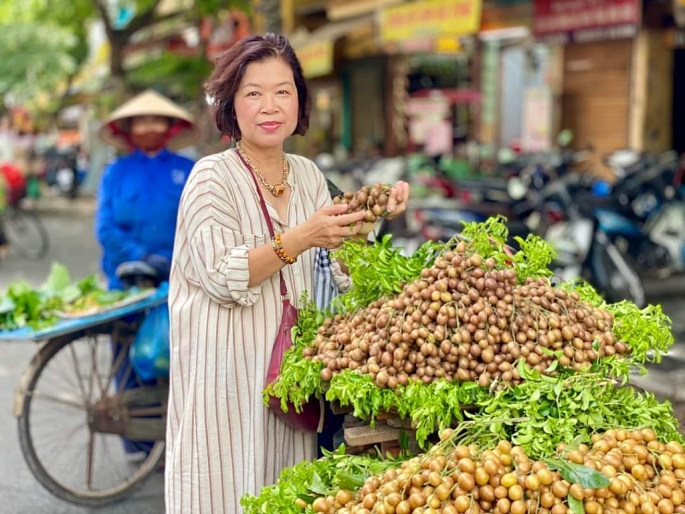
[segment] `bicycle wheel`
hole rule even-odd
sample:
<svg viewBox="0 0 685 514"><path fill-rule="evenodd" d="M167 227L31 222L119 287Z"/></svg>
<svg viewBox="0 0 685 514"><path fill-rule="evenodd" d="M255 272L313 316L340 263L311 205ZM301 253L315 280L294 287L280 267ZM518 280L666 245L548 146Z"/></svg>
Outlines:
<svg viewBox="0 0 685 514"><path fill-rule="evenodd" d="M40 219L35 213L15 208L8 208L3 219L6 236L9 242L10 248L14 249L19 256L31 260L39 260L44 258L47 254L49 247L49 241L47 232L43 224Z"/></svg>
<svg viewBox="0 0 685 514"><path fill-rule="evenodd" d="M76 505L96 507L122 500L133 492L156 468L164 453L164 438L168 386L146 386L139 383L140 388L120 391L115 384L114 376L127 378L134 376L128 360L121 357L128 353L128 344L114 356L111 335L120 343L125 339L132 342L134 333L122 331L115 325L106 325L89 332L71 334L48 341L34 358L21 383L23 398L18 420L20 445L28 466L41 485L58 498ZM136 444L136 454L125 449L123 435Z"/></svg>

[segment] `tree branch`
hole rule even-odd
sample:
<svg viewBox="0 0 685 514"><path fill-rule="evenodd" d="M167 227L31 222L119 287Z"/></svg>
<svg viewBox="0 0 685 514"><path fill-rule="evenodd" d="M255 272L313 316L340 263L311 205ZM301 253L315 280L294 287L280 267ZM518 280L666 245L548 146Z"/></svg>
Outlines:
<svg viewBox="0 0 685 514"><path fill-rule="evenodd" d="M138 31L150 25L154 20L156 11L162 0L155 0L148 9L133 18L124 30L128 35L130 37Z"/></svg>
<svg viewBox="0 0 685 514"><path fill-rule="evenodd" d="M105 30L110 40L112 39L112 34L114 30L111 23L107 9L102 0L92 0L95 7L99 13L105 27Z"/></svg>
<svg viewBox="0 0 685 514"><path fill-rule="evenodd" d="M155 16L145 24L138 28L134 31L131 31L129 35L133 35L137 31L160 22L166 21L185 16L188 14L189 10L185 11L178 11L170 13L160 16ZM129 28L127 26L127 31Z"/></svg>

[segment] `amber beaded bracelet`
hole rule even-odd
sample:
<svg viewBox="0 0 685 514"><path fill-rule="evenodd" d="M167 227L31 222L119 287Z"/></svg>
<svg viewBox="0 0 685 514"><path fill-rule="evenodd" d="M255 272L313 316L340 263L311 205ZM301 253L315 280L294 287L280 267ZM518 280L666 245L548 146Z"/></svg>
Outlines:
<svg viewBox="0 0 685 514"><path fill-rule="evenodd" d="M295 263L297 259L294 259L289 256L284 249L282 243L281 234L277 233L274 237L272 244L273 249L281 260L287 264L291 264Z"/></svg>

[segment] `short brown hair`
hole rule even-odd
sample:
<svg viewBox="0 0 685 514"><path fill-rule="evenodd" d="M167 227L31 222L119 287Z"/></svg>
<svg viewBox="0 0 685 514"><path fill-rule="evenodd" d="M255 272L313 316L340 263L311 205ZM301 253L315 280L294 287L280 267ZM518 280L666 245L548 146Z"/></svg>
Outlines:
<svg viewBox="0 0 685 514"><path fill-rule="evenodd" d="M239 86L244 76L247 67L250 63L262 61L273 58L281 58L289 65L292 71L298 96L298 121L294 134L304 135L309 127L310 101L308 90L303 74L301 65L292 46L283 35L267 34L263 36L250 36L239 41L216 61L215 68L205 87L206 93L211 99L216 110L215 115L217 127L221 132L235 140L240 139L241 135L235 114L234 100Z"/></svg>

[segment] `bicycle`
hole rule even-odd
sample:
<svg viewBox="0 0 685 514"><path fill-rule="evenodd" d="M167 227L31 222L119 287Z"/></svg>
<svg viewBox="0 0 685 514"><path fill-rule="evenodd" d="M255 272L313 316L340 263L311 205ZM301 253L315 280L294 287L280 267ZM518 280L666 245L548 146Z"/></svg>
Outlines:
<svg viewBox="0 0 685 514"><path fill-rule="evenodd" d="M0 333L0 340L17 339L44 341L22 377L15 393L13 413L17 419L21 450L31 472L42 486L55 496L69 503L94 508L122 500L136 490L157 468L164 455L168 388L168 380L162 379L153 384L136 381L137 388L121 390L116 384L136 376L128 360L123 358L127 354L146 311L167 302L167 290L163 287L149 290L152 294L127 305L91 316L63 320L51 328L34 332L28 330ZM123 437L136 443L136 453L125 453ZM141 267L134 266L128 271L139 278L148 279ZM56 418L44 419L60 410ZM118 353L112 340L120 344ZM53 440L59 435L65 436L59 441Z"/></svg>
<svg viewBox="0 0 685 514"><path fill-rule="evenodd" d="M24 209L16 205L8 204L4 212L0 215L5 234L10 247L21 257L30 260L41 260L47 255L49 248L49 237L46 229L42 222L36 213Z"/></svg>

